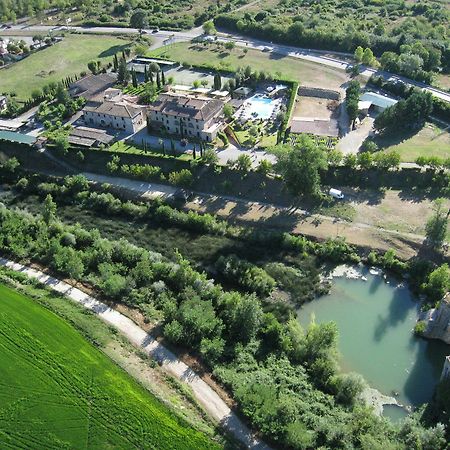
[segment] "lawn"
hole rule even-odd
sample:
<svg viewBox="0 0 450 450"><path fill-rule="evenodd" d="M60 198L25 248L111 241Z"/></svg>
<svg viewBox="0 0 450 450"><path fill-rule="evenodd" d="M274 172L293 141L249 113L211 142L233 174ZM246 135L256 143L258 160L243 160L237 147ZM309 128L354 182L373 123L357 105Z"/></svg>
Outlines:
<svg viewBox="0 0 450 450"><path fill-rule="evenodd" d="M187 43L177 43L148 52L148 56L156 56L194 65L201 65L206 64L212 67L233 71L240 67L250 66L254 69L265 71L277 76L299 81L303 85L333 89L337 89L350 78L342 71L307 61L272 53L267 53L257 50L237 47L232 50L227 50L214 43L208 45Z"/></svg>
<svg viewBox="0 0 450 450"><path fill-rule="evenodd" d="M381 147L387 151L396 150L400 153L402 162L414 162L420 156L436 156L445 159L450 158L450 133L437 125L427 123L420 131L412 136L407 136L403 139L396 136L394 142L388 137L377 140Z"/></svg>
<svg viewBox="0 0 450 450"><path fill-rule="evenodd" d="M0 403L0 448L54 449L59 448L88 449L135 448L146 449L213 449L219 447L203 435L191 428L140 386L103 354L89 343L71 326L54 314L26 297L0 284L0 370L1 376Z"/></svg>
<svg viewBox="0 0 450 450"><path fill-rule="evenodd" d="M108 151L118 153L126 153L144 155L155 156L163 158L173 158L184 161L189 161L193 159L192 155L185 153L178 154L174 155L170 154L164 155L160 149L154 149L149 146L145 151L143 149L135 145L122 141L118 141L111 145L108 149ZM168 149L166 153L170 153Z"/></svg>
<svg viewBox="0 0 450 450"><path fill-rule="evenodd" d="M62 42L33 54L8 68L0 71L0 92L15 92L19 100L27 100L31 95L32 91L42 87L50 82L58 82L70 75L80 74L83 70L88 72L87 63L94 59L104 62L111 60L114 54L121 51L129 45L128 41L118 38L97 35L93 36L75 35L67 35Z"/></svg>

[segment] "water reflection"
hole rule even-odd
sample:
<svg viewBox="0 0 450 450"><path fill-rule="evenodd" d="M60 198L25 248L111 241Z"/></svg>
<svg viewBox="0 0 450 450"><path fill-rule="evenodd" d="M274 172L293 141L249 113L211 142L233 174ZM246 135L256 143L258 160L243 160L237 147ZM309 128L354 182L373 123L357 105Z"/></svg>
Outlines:
<svg viewBox="0 0 450 450"><path fill-rule="evenodd" d="M419 405L429 400L433 394L435 383L439 380L445 355L450 353L450 346L440 341L430 341L414 336L412 332L418 313L419 305L405 286L397 286L392 282L388 284L379 276L375 276L366 272L367 281L339 278L334 280L330 294L305 305L299 312L299 320L303 327L309 323L311 314L314 314L317 322L335 320L339 328L339 348L341 355L341 368L346 371L356 371L363 375L370 385L387 395L397 393L399 402L406 405Z"/></svg>

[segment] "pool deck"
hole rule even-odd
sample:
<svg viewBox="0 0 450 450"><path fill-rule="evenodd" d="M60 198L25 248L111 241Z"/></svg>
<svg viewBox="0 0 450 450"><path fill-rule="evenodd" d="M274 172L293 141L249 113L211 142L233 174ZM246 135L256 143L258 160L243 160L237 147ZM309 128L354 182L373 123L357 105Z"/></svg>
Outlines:
<svg viewBox="0 0 450 450"><path fill-rule="evenodd" d="M250 120L274 120L280 109L283 100L279 98L273 99L262 93L257 93L245 100L243 104L236 113L235 116L238 120L242 122Z"/></svg>

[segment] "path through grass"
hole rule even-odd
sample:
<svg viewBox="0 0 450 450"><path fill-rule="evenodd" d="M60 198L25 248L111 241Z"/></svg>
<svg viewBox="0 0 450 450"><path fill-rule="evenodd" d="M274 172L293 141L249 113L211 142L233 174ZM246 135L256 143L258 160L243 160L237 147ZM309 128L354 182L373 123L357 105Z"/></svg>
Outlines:
<svg viewBox="0 0 450 450"><path fill-rule="evenodd" d="M136 448L143 449L214 449L219 447L200 433L192 429L135 382L124 372L116 366L102 353L96 349L63 320L26 297L4 286L0 285L0 401L0 448L55 449L63 448L84 449Z"/></svg>

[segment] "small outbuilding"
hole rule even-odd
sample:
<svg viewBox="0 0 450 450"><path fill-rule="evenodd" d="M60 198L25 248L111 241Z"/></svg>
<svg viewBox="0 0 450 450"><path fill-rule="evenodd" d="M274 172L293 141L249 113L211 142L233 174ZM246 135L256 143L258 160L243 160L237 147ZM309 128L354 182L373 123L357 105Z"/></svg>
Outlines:
<svg viewBox="0 0 450 450"><path fill-rule="evenodd" d="M104 145L108 145L114 140L114 136L110 134L105 130L87 127L77 127L72 129L68 137L68 142L73 145L85 147L89 148L94 147L98 147L103 144Z"/></svg>
<svg viewBox="0 0 450 450"><path fill-rule="evenodd" d="M368 114L370 110L377 112L382 112L387 108L396 104L397 100L391 98L377 93L371 92L366 92L361 95L358 105L358 110L363 113Z"/></svg>
<svg viewBox="0 0 450 450"><path fill-rule="evenodd" d="M244 99L248 97L253 91L251 88L243 86L241 86L233 91L233 97L239 99Z"/></svg>

